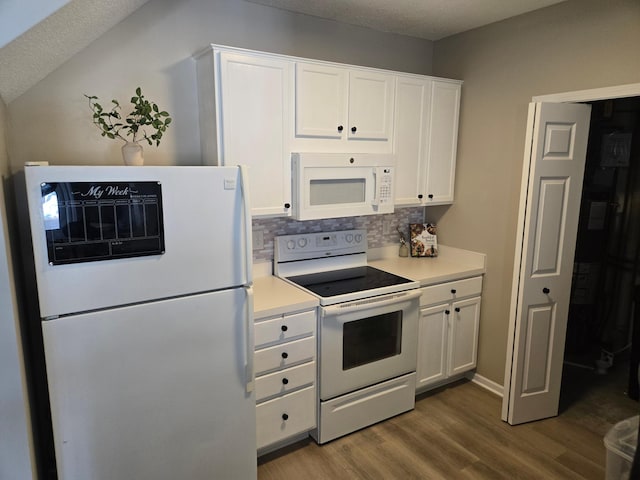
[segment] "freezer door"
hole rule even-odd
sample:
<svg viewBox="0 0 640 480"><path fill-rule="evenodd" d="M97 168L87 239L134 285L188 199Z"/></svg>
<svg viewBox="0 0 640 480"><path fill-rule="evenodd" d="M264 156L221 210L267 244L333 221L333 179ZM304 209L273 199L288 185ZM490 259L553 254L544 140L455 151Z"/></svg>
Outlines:
<svg viewBox="0 0 640 480"><path fill-rule="evenodd" d="M58 475L60 480L104 480L125 479L148 480L245 479L256 478L255 400L253 394L246 392L247 353L252 352L246 328L252 326L248 305L248 289L241 288L44 321L43 328Z"/></svg>
<svg viewBox="0 0 640 480"><path fill-rule="evenodd" d="M47 317L245 285L251 283L251 221L241 167L118 167L34 166L25 168L26 184L41 316Z"/></svg>

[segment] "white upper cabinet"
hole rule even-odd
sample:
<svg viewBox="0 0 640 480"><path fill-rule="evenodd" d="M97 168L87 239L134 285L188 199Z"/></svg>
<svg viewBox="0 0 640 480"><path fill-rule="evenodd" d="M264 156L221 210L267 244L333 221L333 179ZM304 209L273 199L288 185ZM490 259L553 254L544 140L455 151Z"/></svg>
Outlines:
<svg viewBox="0 0 640 480"><path fill-rule="evenodd" d="M461 82L413 75L398 75L396 79L395 123L394 134L394 153L396 157L396 206L423 205L436 205L452 203L454 198L454 185Z"/></svg>
<svg viewBox="0 0 640 480"><path fill-rule="evenodd" d="M243 164L248 166L253 217L291 216L291 156L292 152L353 153L376 153L393 154L395 158L395 206L423 206L453 203L457 136L461 81L326 62L222 46L213 45L196 56L202 153L204 165L232 165Z"/></svg>
<svg viewBox="0 0 640 480"><path fill-rule="evenodd" d="M289 133L291 129L290 110L293 62L266 55L213 49L199 57L197 63L200 110L201 140L204 164L217 165L248 165L251 201L253 215L262 217L291 215L291 182Z"/></svg>
<svg viewBox="0 0 640 480"><path fill-rule="evenodd" d="M362 69L334 66L317 63L297 62L296 66L295 87L295 128L292 145L294 151L348 152L359 153L368 152L375 153L379 152L390 153L392 148L391 142L393 130L393 114L395 79L394 75Z"/></svg>
<svg viewBox="0 0 640 480"><path fill-rule="evenodd" d="M457 146L461 83L450 81L434 79L432 85L430 116L427 143L427 154L428 160L427 164L425 190L426 196L425 205L452 203L454 198L454 186Z"/></svg>
<svg viewBox="0 0 640 480"><path fill-rule="evenodd" d="M349 81L348 71L345 69L313 64L296 63L295 120L295 137L301 137L335 139L342 139L345 134L346 123L348 115L347 100Z"/></svg>
<svg viewBox="0 0 640 480"><path fill-rule="evenodd" d="M431 80L412 76L398 76L396 82L394 153L396 158L395 185L395 206L418 205L422 203L420 196L424 196L427 153L426 138L429 122L429 110L431 103Z"/></svg>

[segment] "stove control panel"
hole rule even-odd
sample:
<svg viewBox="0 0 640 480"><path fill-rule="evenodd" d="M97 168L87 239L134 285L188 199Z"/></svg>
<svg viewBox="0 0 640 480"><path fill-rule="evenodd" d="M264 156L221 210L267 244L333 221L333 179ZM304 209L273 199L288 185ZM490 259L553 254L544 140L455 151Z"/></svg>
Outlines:
<svg viewBox="0 0 640 480"><path fill-rule="evenodd" d="M367 232L363 229L329 232L320 232L279 236L275 238L274 259L275 263L336 256L359 253L367 253Z"/></svg>

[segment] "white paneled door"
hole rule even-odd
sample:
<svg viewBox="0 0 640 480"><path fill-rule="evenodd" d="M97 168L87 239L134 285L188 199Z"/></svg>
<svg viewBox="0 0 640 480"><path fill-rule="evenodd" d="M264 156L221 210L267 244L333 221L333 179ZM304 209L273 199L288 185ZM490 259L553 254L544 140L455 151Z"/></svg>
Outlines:
<svg viewBox="0 0 640 480"><path fill-rule="evenodd" d="M558 415L565 338L580 204L585 162L591 106L582 104L531 103L529 114L529 122L519 222L518 247L512 294L511 317L503 410L503 419L513 425Z"/></svg>

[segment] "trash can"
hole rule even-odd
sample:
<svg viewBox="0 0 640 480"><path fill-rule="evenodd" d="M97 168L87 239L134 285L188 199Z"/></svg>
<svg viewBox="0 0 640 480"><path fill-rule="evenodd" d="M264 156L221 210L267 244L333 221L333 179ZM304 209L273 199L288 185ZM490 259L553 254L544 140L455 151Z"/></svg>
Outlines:
<svg viewBox="0 0 640 480"><path fill-rule="evenodd" d="M610 429L605 436L604 441L606 448L606 480L628 480L632 464L637 445L639 422L639 416L635 416L619 422Z"/></svg>

